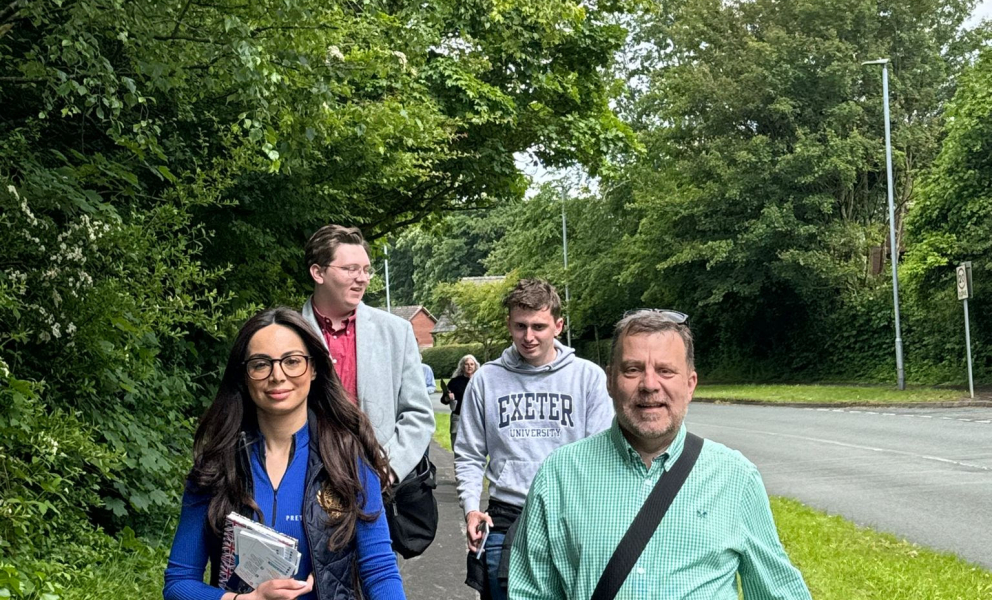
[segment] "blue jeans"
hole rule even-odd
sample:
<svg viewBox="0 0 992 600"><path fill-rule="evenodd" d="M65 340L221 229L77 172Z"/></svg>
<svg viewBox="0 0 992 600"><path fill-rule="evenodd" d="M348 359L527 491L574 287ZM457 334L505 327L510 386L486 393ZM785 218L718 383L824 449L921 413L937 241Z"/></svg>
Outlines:
<svg viewBox="0 0 992 600"><path fill-rule="evenodd" d="M490 533L486 541L484 557L487 569L487 576L491 595L494 600L507 600L507 589L499 584L498 577L499 564L501 560L505 535L504 533Z"/></svg>

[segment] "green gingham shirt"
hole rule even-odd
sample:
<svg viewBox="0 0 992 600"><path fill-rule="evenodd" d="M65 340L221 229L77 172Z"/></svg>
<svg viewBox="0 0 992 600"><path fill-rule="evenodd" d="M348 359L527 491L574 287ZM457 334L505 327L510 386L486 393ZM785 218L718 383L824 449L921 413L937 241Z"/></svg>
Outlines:
<svg viewBox="0 0 992 600"><path fill-rule="evenodd" d="M620 599L738 600L736 574L740 575L745 600L811 599L801 574L790 562L778 538L766 491L756 467L738 452L707 439L691 473L615 598ZM508 594L511 600L589 599L612 554L662 474L670 469L682 453L686 434L684 424L666 452L653 461L650 470L625 439L615 419L609 430L558 449L545 461L532 484L511 553Z"/></svg>

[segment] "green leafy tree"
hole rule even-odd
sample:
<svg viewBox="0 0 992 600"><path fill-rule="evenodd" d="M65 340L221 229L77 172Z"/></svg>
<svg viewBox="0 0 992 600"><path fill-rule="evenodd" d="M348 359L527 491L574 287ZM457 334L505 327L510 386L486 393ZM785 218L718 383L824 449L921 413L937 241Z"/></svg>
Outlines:
<svg viewBox="0 0 992 600"><path fill-rule="evenodd" d="M186 331L217 332L225 322L218 310L224 301L211 288L219 273L204 270L196 262L193 248L202 233L192 226L180 200L164 203L150 211L123 217L108 209L101 214L57 212L45 196L48 179L28 177L0 192L0 236L5 240L0 272L0 319L6 325L0 333L0 448L6 467L0 475L0 492L7 516L0 525L0 554L14 560L13 579L0 585L16 598L74 587L83 568L99 568L122 553L122 544L106 535L161 529L179 500L194 422L190 414L200 403ZM131 582L140 589L150 581L140 574ZM67 169L63 179L68 191L75 182Z"/></svg>
<svg viewBox="0 0 992 600"><path fill-rule="evenodd" d="M249 110L254 104L230 107L243 82L235 77L207 98L196 99L220 122L214 128L252 149L252 133L263 152L251 154L255 166L246 165L225 197L238 203L239 210L207 210L204 221L217 235L205 257L215 265L236 265L226 282L239 301L268 303L289 300L280 273L295 272L299 283L307 284L299 250L308 235L323 223L341 221L361 226L371 240L442 211L484 206L521 195L525 184L513 161L514 153L534 147L550 163L580 162L597 171L605 157L626 145L630 135L609 109L606 69L625 35L614 16L623 4L609 4L591 11L571 2L556 1L535 10L526 4L489 5L441 2L424 11L422 4L375 3L358 12L349 4L302 2L296 11L268 9L264 4L220 9L192 5L195 21L215 22L211 40L221 40L221 47L267 44L258 51L265 77L277 80L265 88L266 113ZM203 45L179 35L169 41L175 48ZM299 32L288 45L281 40L286 30ZM196 77L189 80L189 90L200 90ZM234 18L244 27L228 28ZM259 270L258 262L273 266Z"/></svg>
<svg viewBox="0 0 992 600"><path fill-rule="evenodd" d="M574 338L583 337L599 338L600 329L607 335L625 309L639 304L647 282L626 275L633 258L624 239L636 231L639 214L626 208L622 189L606 195L566 189L562 183L544 185L534 197L506 205L495 210L491 218L504 233L485 262L490 272L497 273L517 269L523 277L540 277L553 283L564 300L567 281L572 303L565 308L570 317ZM569 268L567 274L564 268L561 213L564 204L568 234Z"/></svg>
<svg viewBox="0 0 992 600"><path fill-rule="evenodd" d="M962 261L974 261L980 279L992 265L986 259L992 251L992 153L987 145L992 138L992 98L987 91L992 88L992 51L985 49L980 58L961 78L957 94L946 110L947 133L940 152L913 208L907 225L912 249L903 270L926 294L954 287L948 284L954 279L953 266Z"/></svg>
<svg viewBox="0 0 992 600"><path fill-rule="evenodd" d="M454 332L448 335L453 342L463 343L477 343L482 345L482 356L478 357L482 362L495 358L509 342L510 338L506 322L507 315L502 303L504 298L513 288L519 280L517 273L511 272L498 281L475 281L469 280L440 284L436 291L436 302L447 315L456 328Z"/></svg>
<svg viewBox="0 0 992 600"><path fill-rule="evenodd" d="M825 371L830 365L823 355L882 358L888 331L866 332L858 349L834 347L835 334L850 325L823 315L848 316L856 298L885 284L869 275L870 248L882 245L885 217L885 173L879 72L859 63L882 56L892 57L891 88L897 187L900 216L913 197L915 181L937 151L942 103L951 93L956 72L976 46L975 38L960 28L975 3L926 0L880 4L863 0L761 0L733 4L712 0L663 3L647 16L638 38L649 48L642 58L643 87L628 108L646 152L626 173L634 204L644 215L633 241L638 264L629 271L650 283L643 300L652 305L680 306L694 315L703 345L701 355L711 360L772 364L779 373Z"/></svg>
<svg viewBox="0 0 992 600"><path fill-rule="evenodd" d="M434 222L411 228L400 235L389 255L392 293L397 303L429 305L434 311L435 288L440 283L452 283L463 277L481 276L487 272L483 263L501 232L494 228L494 222L490 217L491 211L483 210L450 213Z"/></svg>
<svg viewBox="0 0 992 600"><path fill-rule="evenodd" d="M972 261L976 293L971 301L973 350L980 380L992 371L992 330L984 317L990 306L987 282L992 272L989 256L992 251L992 153L989 146L992 135L992 52L986 48L977 62L961 78L957 92L946 113L947 135L931 172L922 187L919 201L912 207L907 225L910 250L902 270L917 311L912 313L914 325L927 341L919 357L934 363L946 362L949 373L957 380L963 376L964 345L962 335L950 335L962 321L960 302L956 297L954 267L962 261Z"/></svg>

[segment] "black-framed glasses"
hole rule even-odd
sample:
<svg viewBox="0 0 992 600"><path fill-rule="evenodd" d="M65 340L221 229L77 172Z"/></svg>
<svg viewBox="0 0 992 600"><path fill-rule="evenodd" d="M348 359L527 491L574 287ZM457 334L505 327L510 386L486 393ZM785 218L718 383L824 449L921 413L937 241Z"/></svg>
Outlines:
<svg viewBox="0 0 992 600"><path fill-rule="evenodd" d="M262 380L267 379L271 375L274 363L279 363L284 374L288 377L297 377L303 375L307 370L309 365L310 355L295 354L276 359L259 357L244 361L246 372L249 378L255 380Z"/></svg>
<svg viewBox="0 0 992 600"><path fill-rule="evenodd" d="M336 265L326 265L327 267L331 267L342 270L351 278L357 278L361 272L363 274L370 278L374 276L376 271L373 267L354 264L352 265L346 265L342 266Z"/></svg>
<svg viewBox="0 0 992 600"><path fill-rule="evenodd" d="M640 312L648 312L658 314L670 321L677 324L684 324L688 323L689 317L687 314L677 311L669 309L647 308L639 308L626 311L621 318L627 318L627 317Z"/></svg>

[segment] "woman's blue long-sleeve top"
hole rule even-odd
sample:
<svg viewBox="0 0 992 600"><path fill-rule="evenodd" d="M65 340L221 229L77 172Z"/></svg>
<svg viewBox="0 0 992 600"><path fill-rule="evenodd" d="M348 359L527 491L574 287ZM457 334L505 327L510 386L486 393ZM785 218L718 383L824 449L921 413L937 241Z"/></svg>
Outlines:
<svg viewBox="0 0 992 600"><path fill-rule="evenodd" d="M264 466L264 439L260 439L251 447L251 467L254 484L254 499L262 511L265 525L298 539L301 560L296 579L306 580L312 571L312 560L302 520L309 442L309 428L305 425L294 436L294 449L287 469L277 489L273 488ZM207 518L210 496L194 493L186 488L180 518L165 575L164 600L219 600L225 591L202 582L208 558L208 536L213 536ZM364 461L360 461L365 513L380 515L374 522L358 520L356 526L357 558L358 569L365 595L372 600L405 600L404 593L383 509L380 484L374 472ZM300 597L304 600L318 600L315 591Z"/></svg>

